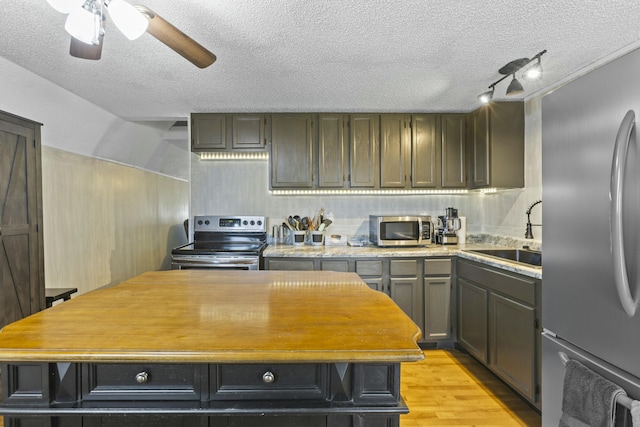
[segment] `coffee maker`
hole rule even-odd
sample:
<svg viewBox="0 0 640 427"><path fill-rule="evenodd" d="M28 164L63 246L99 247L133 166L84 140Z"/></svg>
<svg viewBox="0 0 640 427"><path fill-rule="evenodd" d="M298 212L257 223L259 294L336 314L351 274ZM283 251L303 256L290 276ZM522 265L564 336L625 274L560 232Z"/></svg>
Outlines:
<svg viewBox="0 0 640 427"><path fill-rule="evenodd" d="M445 215L438 216L438 222L435 234L435 243L446 245L454 245L458 243L457 231L461 229L461 222L458 216L458 210L452 207L445 208Z"/></svg>

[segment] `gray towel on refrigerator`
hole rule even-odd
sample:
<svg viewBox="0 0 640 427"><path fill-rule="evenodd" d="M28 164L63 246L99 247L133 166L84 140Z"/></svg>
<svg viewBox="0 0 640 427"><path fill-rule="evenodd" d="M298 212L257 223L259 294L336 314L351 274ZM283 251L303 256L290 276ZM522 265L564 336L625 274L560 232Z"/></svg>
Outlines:
<svg viewBox="0 0 640 427"><path fill-rule="evenodd" d="M562 414L558 427L614 427L616 402L617 398L620 394L626 394L622 388L599 375L575 360L569 360L566 365L563 389Z"/></svg>

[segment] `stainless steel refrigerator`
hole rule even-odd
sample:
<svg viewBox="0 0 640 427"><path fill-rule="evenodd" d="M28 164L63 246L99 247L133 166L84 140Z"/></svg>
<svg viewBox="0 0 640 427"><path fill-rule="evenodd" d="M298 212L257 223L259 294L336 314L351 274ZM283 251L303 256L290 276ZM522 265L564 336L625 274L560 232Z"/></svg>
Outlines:
<svg viewBox="0 0 640 427"><path fill-rule="evenodd" d="M640 51L636 50L598 68L545 96L542 101L542 171L543 183L542 222L543 268L542 301L543 336L542 343L542 412L543 426L557 425L561 415L562 389L564 373L563 359L575 359L624 388L633 399L640 399L640 310L637 306L640 288L640 130L636 121L640 119ZM630 425L630 420L618 420L620 425ZM623 417L629 411L618 410Z"/></svg>

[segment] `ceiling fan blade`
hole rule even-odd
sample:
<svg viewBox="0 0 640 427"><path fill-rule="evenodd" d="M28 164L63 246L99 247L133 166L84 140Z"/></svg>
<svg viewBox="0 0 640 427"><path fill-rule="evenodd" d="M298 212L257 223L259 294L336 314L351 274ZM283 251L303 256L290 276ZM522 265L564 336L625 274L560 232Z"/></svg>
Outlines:
<svg viewBox="0 0 640 427"><path fill-rule="evenodd" d="M135 5L136 8L149 19L148 33L200 68L205 68L212 64L216 59L215 55L160 16L145 6Z"/></svg>
<svg viewBox="0 0 640 427"><path fill-rule="evenodd" d="M88 44L84 43L73 37L71 37L70 50L70 54L75 57L92 60L97 60L101 58L101 54L103 43L103 34L99 38L99 44L97 45Z"/></svg>

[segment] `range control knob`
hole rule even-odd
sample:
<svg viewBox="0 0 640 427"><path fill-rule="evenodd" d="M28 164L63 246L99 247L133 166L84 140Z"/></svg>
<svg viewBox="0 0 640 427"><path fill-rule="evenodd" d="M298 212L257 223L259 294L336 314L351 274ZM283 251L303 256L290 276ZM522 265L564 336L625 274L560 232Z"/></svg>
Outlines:
<svg viewBox="0 0 640 427"><path fill-rule="evenodd" d="M257 225L261 226L262 225L262 221L260 220L258 220L257 223Z"/></svg>
<svg viewBox="0 0 640 427"><path fill-rule="evenodd" d="M243 226L244 224L246 226L248 223L247 219L246 221L245 219L243 222Z"/></svg>
<svg viewBox="0 0 640 427"><path fill-rule="evenodd" d="M251 220L250 223L253 227L255 225L255 221L253 220Z"/></svg>

